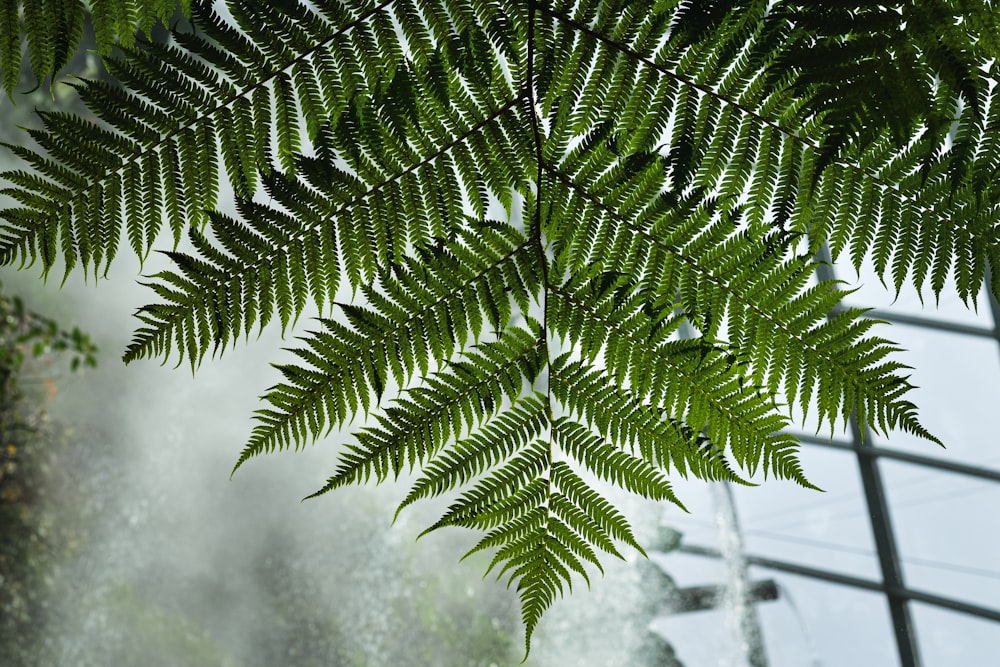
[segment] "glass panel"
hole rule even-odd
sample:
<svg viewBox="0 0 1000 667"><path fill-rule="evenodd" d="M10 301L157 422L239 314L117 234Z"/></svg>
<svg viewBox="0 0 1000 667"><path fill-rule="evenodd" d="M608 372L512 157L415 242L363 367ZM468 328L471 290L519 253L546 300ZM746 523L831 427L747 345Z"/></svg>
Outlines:
<svg viewBox="0 0 1000 667"><path fill-rule="evenodd" d="M920 407L920 419L927 429L945 443L947 449L943 450L928 442L902 432L890 432L889 437L875 436L876 444L907 449L924 455L937 456L951 460L1000 468L1000 448L996 447L995 429L991 419L983 417L996 415L997 399L1000 394L1000 359L996 341L897 324L890 327L882 327L880 334L900 344L906 351L898 355L898 359L912 367L911 382L918 387L910 395L913 402Z"/></svg>
<svg viewBox="0 0 1000 667"><path fill-rule="evenodd" d="M904 286L897 298L894 288L886 288L875 273L870 261L863 264L859 276L851 264L847 255L843 253L836 264L837 278L846 282L848 288L858 288L847 300L847 304L891 310L902 314L913 315L987 327L992 327L993 322L988 303L983 292L979 300L978 312L966 306L958 296L953 278L950 274L941 293L939 302L935 303L935 298L929 286L925 286L923 303L917 292L909 285Z"/></svg>
<svg viewBox="0 0 1000 667"><path fill-rule="evenodd" d="M727 617L722 610L708 610L674 615L656 619L651 625L651 629L671 645L678 659L686 666L705 665L728 665L727 658L729 643Z"/></svg>
<svg viewBox="0 0 1000 667"><path fill-rule="evenodd" d="M755 606L764 643L764 651L769 665L876 665L888 667L899 664L886 604L881 594L829 583L759 567L751 567L749 575L752 582L774 581L778 589L777 600L757 602ZM729 634L732 621L723 610L708 610L664 616L656 619L651 627L673 645L678 658L686 665L711 665L738 664L728 661ZM680 585L692 585L684 575L689 568L703 571L705 560L717 570L719 579L699 580L698 583L718 583L725 576L720 560L672 554L670 558L671 570Z"/></svg>
<svg viewBox="0 0 1000 667"><path fill-rule="evenodd" d="M904 569L906 583L909 587L994 608L1000 608L1000 518L995 509L1000 507L1000 484L891 461L881 461L893 521Z"/></svg>
<svg viewBox="0 0 1000 667"><path fill-rule="evenodd" d="M779 596L777 600L757 604L769 665L874 665L890 667L899 663L886 601L881 594L753 566L749 572L753 581L772 579L778 583Z"/></svg>
<svg viewBox="0 0 1000 667"><path fill-rule="evenodd" d="M682 543L715 548L719 545L715 520L715 508L711 499L707 482L691 477L684 479L672 474L671 481L676 495L689 511L687 514L675 506L664 503L661 524L682 532Z"/></svg>
<svg viewBox="0 0 1000 667"><path fill-rule="evenodd" d="M733 661L734 643L727 612L720 609L705 609L697 611L673 612L670 606L677 589L705 586L715 586L725 583L727 575L724 563L720 558L707 557L674 552L665 555L653 554L651 558L672 580L674 591L659 604L653 603L653 608L657 610L649 627L672 646L678 659L686 666L738 664ZM578 664L593 664L587 661Z"/></svg>
<svg viewBox="0 0 1000 667"><path fill-rule="evenodd" d="M803 488L790 481L769 480L760 487L733 487L747 553L838 571L866 578L877 578L879 571L866 508L857 469L856 457L851 453L804 445L801 451L801 461L807 477L815 484L824 489L825 493Z"/></svg>
<svg viewBox="0 0 1000 667"><path fill-rule="evenodd" d="M946 667L984 665L995 665L1000 654L1000 624L990 621L933 606L912 602L912 609L924 667Z"/></svg>

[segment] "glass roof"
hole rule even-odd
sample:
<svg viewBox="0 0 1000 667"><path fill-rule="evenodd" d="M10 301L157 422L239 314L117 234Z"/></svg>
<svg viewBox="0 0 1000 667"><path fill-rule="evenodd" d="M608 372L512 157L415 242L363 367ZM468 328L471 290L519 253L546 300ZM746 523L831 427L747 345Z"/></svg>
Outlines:
<svg viewBox="0 0 1000 667"><path fill-rule="evenodd" d="M857 289L849 304L877 308L873 315L894 323L876 332L903 347L897 358L914 368L911 381L919 387L912 395L925 426L947 444L945 449L903 433L864 434L854 425L845 433L816 432L815 422L805 425L802 462L812 481L827 491L822 495L779 482L733 490L750 582L774 580L779 599L754 603L768 665L874 664L912 666L994 665L1000 646L1000 447L994 427L1000 394L1000 342L994 322L995 305L982 297L977 311L968 310L947 288L936 308L932 298L922 301L912 289L897 295L885 289L866 265L857 276L853 267L840 261L833 271ZM719 530L704 502L696 502L692 515L668 518L684 533L680 552L663 557L673 577L703 584L726 576L721 565L714 573L696 564L700 559L720 563ZM686 621L670 618L657 627L668 637L687 636ZM687 640L676 644L680 658L698 666L711 657L684 651ZM710 663L737 666L766 664L752 658ZM718 621L703 614L701 623L714 627Z"/></svg>

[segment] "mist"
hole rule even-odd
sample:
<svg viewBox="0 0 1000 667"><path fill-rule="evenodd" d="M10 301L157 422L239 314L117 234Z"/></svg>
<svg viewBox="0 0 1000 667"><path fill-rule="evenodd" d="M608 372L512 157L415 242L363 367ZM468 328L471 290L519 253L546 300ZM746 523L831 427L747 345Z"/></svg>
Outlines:
<svg viewBox="0 0 1000 667"><path fill-rule="evenodd" d="M76 522L82 537L47 575L44 618L37 619L43 641L20 650L36 665L470 665L517 665L523 658L523 632L516 593L490 576L481 578L490 556L457 561L477 540L471 531L445 529L415 541L418 534L439 516L448 499L411 506L390 526L395 505L405 496L406 482L346 488L303 503L300 499L319 488L334 469L339 446L348 436L336 433L315 445L252 459L230 480L230 471L252 428L251 412L261 406L258 396L280 378L270 363L291 359L281 348L294 345L292 331L283 339L276 325L204 362L193 377L189 366L143 360L127 367L119 360L137 322L131 314L156 296L135 279L168 267L165 258L154 253L142 269L125 248L106 279L85 283L77 271L60 290L58 266L43 286L35 269L0 273L5 288L65 326L79 325L101 348L98 368L81 373L60 372L46 413L70 455L59 460L77 462L46 490L57 522ZM529 665L638 665L660 653L664 645L648 629L651 567L638 567L634 553L627 562L607 562L605 576L595 573L591 592L581 580L570 597L555 604L537 630ZM660 507L612 492L611 498L633 519L641 543L656 529ZM309 328L309 313L300 318L299 335Z"/></svg>

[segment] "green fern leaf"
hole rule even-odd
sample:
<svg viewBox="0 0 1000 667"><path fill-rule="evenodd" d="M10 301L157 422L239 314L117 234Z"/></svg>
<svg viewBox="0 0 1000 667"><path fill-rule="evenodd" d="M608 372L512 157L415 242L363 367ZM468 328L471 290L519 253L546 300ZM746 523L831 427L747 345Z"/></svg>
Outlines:
<svg viewBox="0 0 1000 667"><path fill-rule="evenodd" d="M1000 110L995 98L996 40L969 32L994 23L988 3L959 2L969 19L958 23L947 2L911 3L903 11L860 3L731 2L704 7L674 0L535 3L437 0L230 2L222 13L205 0L161 44L130 37L164 19L171 4L96 3L93 18L101 40L121 40L105 62L117 85L96 81L77 84L93 116L43 115L35 150L12 148L24 165L3 174L12 206L0 212L0 260L106 272L123 236L139 258L147 257L165 221L171 230L170 267L146 279L160 301L144 307L124 361L163 356L196 366L270 323L292 331L311 303L323 316L279 371L236 468L261 453L302 446L361 419L320 495L347 484L417 475L396 513L420 499L456 492L448 510L429 529L464 527L483 533L471 553L492 552L491 568L519 591L528 644L541 615L574 581L601 570L600 551L619 557L621 543L642 551L626 518L587 481L594 478L647 498L682 506L671 487L672 475L750 484L756 474L810 485L788 426L813 415L833 430L851 418L882 433L895 428L935 441L918 420L905 369L864 311L841 305L851 294L835 281L811 281L826 259L846 253L857 269L870 257L879 276L898 289L909 283L938 295L952 277L962 298L973 304L988 273L997 295ZM45 25L36 7L29 25L29 54L39 73L59 63L74 33L65 22ZM0 66L8 79L16 17L0 14ZM224 182L234 189L235 214L220 213Z"/></svg>

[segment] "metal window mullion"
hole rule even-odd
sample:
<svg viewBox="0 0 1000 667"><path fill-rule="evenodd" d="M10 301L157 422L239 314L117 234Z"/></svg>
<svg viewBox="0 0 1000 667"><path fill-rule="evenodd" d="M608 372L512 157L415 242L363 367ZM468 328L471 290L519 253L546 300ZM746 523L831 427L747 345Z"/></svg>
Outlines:
<svg viewBox="0 0 1000 667"><path fill-rule="evenodd" d="M906 314L883 310L874 309L865 313L865 317L873 319L883 320L894 323L945 332L971 336L993 338L997 337L997 329L993 328L943 320L937 320L926 317Z"/></svg>
<svg viewBox="0 0 1000 667"><path fill-rule="evenodd" d="M871 445L860 448L855 447L852 442L824 438L820 436L798 433L792 433L801 442L826 448L855 451L861 455L870 458L885 458L929 469L936 472L952 473L994 482L1000 482L1000 470L992 468L987 468L914 453L906 451Z"/></svg>
<svg viewBox="0 0 1000 667"><path fill-rule="evenodd" d="M884 485L876 458L864 455L863 449L870 446L872 434L858 424L856 419L851 417L851 429L864 493L883 580L886 586L886 593L901 663L905 667L919 667L921 663L914 625L910 611L907 597L900 593L906 589L901 562L892 524Z"/></svg>
<svg viewBox="0 0 1000 667"><path fill-rule="evenodd" d="M961 600L924 591L908 589L891 589L884 583L839 572L747 553L745 559L748 565L761 567L835 584L878 593L893 594L911 601L919 602L990 621L1000 622L1000 610L969 603ZM680 544L675 550L680 553L719 559L724 557L718 549L695 544Z"/></svg>
<svg viewBox="0 0 1000 667"><path fill-rule="evenodd" d="M876 458L863 454L863 448L871 446L872 434L862 427L852 414L850 422L852 444L857 460L874 540L895 636L898 654L902 667L920 667L921 663L914 625L907 598L899 593L906 588L884 485ZM818 254L817 277L822 281L836 280L828 247L824 245Z"/></svg>

